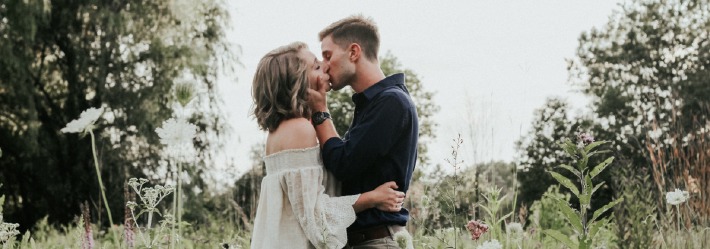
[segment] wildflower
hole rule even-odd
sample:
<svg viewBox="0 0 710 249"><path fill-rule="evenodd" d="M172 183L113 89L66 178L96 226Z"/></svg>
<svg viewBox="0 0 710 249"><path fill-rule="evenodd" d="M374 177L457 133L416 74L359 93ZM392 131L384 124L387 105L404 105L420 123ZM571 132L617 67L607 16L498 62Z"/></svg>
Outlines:
<svg viewBox="0 0 710 249"><path fill-rule="evenodd" d="M690 193L700 193L700 190L698 186L698 182L697 179L692 177L693 176L688 175L687 179L688 185L688 189Z"/></svg>
<svg viewBox="0 0 710 249"><path fill-rule="evenodd" d="M581 133L578 135L578 139L584 144L587 145L592 143L595 141L593 136L587 133Z"/></svg>
<svg viewBox="0 0 710 249"><path fill-rule="evenodd" d="M103 112L103 107L99 108L90 108L86 110L81 113L79 118L71 121L67 124L65 128L61 129L61 132L66 133L81 133L86 132L94 128L93 124L96 122Z"/></svg>
<svg viewBox="0 0 710 249"><path fill-rule="evenodd" d="M168 145L177 144L191 143L196 134L197 128L196 126L187 122L172 118L165 121L164 120L163 127L155 129L159 136L162 144Z"/></svg>
<svg viewBox="0 0 710 249"><path fill-rule="evenodd" d="M176 98L178 102L182 107L186 107L196 96L197 92L197 88L195 84L194 85L191 81L183 80L175 83L174 88Z"/></svg>
<svg viewBox="0 0 710 249"><path fill-rule="evenodd" d="M478 221L470 220L466 226L466 229L471 233L472 239L472 240L476 240L480 238L481 235L488 231L488 226L483 223L483 222L479 220Z"/></svg>
<svg viewBox="0 0 710 249"><path fill-rule="evenodd" d="M21 233L16 229L20 226L16 223L7 223L3 222L3 217L1 213L0 215L0 244L4 244L5 243L12 238L13 238Z"/></svg>
<svg viewBox="0 0 710 249"><path fill-rule="evenodd" d="M498 240L494 239L493 240L487 241L482 244L477 248L479 249L501 249L502 247L502 246Z"/></svg>
<svg viewBox="0 0 710 249"><path fill-rule="evenodd" d="M91 221L90 214L88 206L88 204L84 203L79 205L82 211L82 219L84 223L84 231L82 243L82 249L93 249L95 242L94 244L93 234L91 226Z"/></svg>
<svg viewBox="0 0 710 249"><path fill-rule="evenodd" d="M686 201L689 197L689 193L686 191L682 191L678 189L675 189L675 191L666 193L666 202L671 205L678 205Z"/></svg>
<svg viewBox="0 0 710 249"><path fill-rule="evenodd" d="M515 236L520 235L523 233L523 229L522 224L515 222L511 222L506 225L506 234L517 235Z"/></svg>
<svg viewBox="0 0 710 249"><path fill-rule="evenodd" d="M180 161L186 161L196 154L192 141L196 135L197 128L198 127L182 119L176 119L172 118L167 120L163 123L163 127L155 129L159 136L162 144L167 145L165 149L166 154L170 157L176 158Z"/></svg>
<svg viewBox="0 0 710 249"><path fill-rule="evenodd" d="M400 249L410 249L414 248L411 235L405 230L401 230L393 234L393 238L398 245Z"/></svg>

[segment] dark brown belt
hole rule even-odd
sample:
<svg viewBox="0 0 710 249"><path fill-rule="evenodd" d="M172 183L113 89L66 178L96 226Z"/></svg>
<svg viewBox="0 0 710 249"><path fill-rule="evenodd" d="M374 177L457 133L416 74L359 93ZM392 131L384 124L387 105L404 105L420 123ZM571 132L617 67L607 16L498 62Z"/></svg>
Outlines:
<svg viewBox="0 0 710 249"><path fill-rule="evenodd" d="M392 235L389 230L387 225L382 225L354 231L348 231L347 233L348 245L356 245L366 241L384 238ZM404 227L398 226L393 226L393 229L399 230L400 228L404 230Z"/></svg>

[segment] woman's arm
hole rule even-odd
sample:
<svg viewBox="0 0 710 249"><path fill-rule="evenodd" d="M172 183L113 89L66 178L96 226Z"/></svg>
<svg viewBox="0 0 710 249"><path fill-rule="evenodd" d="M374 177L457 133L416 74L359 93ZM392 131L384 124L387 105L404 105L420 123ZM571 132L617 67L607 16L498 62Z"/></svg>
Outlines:
<svg viewBox="0 0 710 249"><path fill-rule="evenodd" d="M361 194L357 200L353 205L353 207L356 213L372 208L376 208L383 211L390 212L400 212L405 196L404 192L396 191L398 187L394 181L390 181L381 185L374 190Z"/></svg>

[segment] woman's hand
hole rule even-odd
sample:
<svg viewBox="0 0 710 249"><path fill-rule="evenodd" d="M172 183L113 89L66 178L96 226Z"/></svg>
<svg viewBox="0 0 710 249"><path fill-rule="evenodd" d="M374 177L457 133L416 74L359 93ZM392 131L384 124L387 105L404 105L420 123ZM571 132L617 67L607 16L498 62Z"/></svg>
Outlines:
<svg viewBox="0 0 710 249"><path fill-rule="evenodd" d="M402 208L405 197L405 193L396 190L398 187L394 180L381 185L374 190L361 194L357 201L353 206L356 213L363 211L370 208L376 208L382 211L389 212L399 212Z"/></svg>
<svg viewBox="0 0 710 249"><path fill-rule="evenodd" d="M390 181L381 185L374 190L370 191L373 195L374 207L382 211L391 212L399 212L402 208L403 203L405 198L405 193L394 190L398 188L398 186L394 181Z"/></svg>

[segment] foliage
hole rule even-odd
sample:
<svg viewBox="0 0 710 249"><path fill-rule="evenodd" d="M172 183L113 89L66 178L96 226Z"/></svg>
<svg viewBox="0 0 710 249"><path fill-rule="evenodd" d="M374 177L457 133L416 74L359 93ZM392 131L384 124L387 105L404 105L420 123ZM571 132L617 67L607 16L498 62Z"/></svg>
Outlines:
<svg viewBox="0 0 710 249"><path fill-rule="evenodd" d="M0 180L9 186L3 190L7 197L7 216L20 223L23 231L47 214L51 223L67 224L79 209L78 204L87 198L93 203L99 202L98 191L92 163L92 153L87 140L73 134L61 134L58 130L88 107L105 107L104 119L96 124L97 141L107 141L97 144L102 177L105 181L106 193L113 216L118 216L122 207L121 188L129 176L148 176L156 179L156 172L167 167L160 159L158 137L153 131L171 114L170 104L174 97L170 94L174 81L183 79L199 82L205 90L197 112L190 120L200 128L196 144L200 165L187 169L192 178L190 189L204 187L199 177L212 158L206 152L219 147L219 139L227 128L218 104L222 101L216 95L215 81L221 69L230 70L234 57L224 36L224 27L228 17L221 3L209 0L198 3L183 1L100 1L88 0L67 2L3 0L0 4L0 82L0 146L4 149L0 164ZM98 215L98 221L107 222Z"/></svg>
<svg viewBox="0 0 710 249"><path fill-rule="evenodd" d="M656 205L661 213L664 203L661 197L663 193L677 187L689 186L693 179L707 179L709 172L701 170L707 163L705 158L710 100L710 85L707 80L710 73L710 45L708 41L710 22L710 6L707 1L663 0L636 0L626 4L621 12L612 15L608 24L600 30L592 30L581 35L576 58L569 61L570 80L592 99L592 103L599 129L598 137L612 141L612 146L617 148L624 159L629 160L635 168L631 173L651 173L656 184L655 193ZM710 200L694 200L693 205L701 219L708 220L710 212ZM704 191L708 189L707 181L698 180ZM650 171L643 171L644 165L651 165Z"/></svg>
<svg viewBox="0 0 710 249"><path fill-rule="evenodd" d="M571 173L575 176L574 181L554 171L550 171L550 174L563 186L571 191L577 198L579 202L579 209L575 210L570 207L568 202L563 200L556 200L556 206L574 230L576 241L570 239L559 231L548 229L543 232L549 236L554 238L563 243L570 248L577 248L584 249L591 248L594 244L598 232L610 222L609 219L604 219L602 215L623 200L623 197L617 199L596 210L590 218L588 212L591 208L591 201L593 195L605 182L594 184L593 180L613 162L614 157L610 157L593 167L588 167L589 160L592 156L607 152L598 150L597 147L608 142L605 141L594 142L594 140L589 134L579 134L580 141L576 144L568 139L564 140L560 145L565 152L575 161L575 164L568 165L563 163L558 167Z"/></svg>
<svg viewBox="0 0 710 249"><path fill-rule="evenodd" d="M519 171L517 175L520 186L519 201L521 205L531 206L534 201L541 199L544 193L557 182L547 172L553 169L554 165L565 164L571 165L571 158L565 156L564 151L558 149L557 142L570 137L575 137L579 131L588 129L592 124L591 120L581 117L570 117L569 103L559 98L548 98L544 106L536 110L530 133L517 142L517 146L520 156L517 160ZM608 180L608 175L603 174L601 179ZM602 193L601 198L610 194ZM567 178L572 176L562 172ZM609 201L606 197L599 201Z"/></svg>
<svg viewBox="0 0 710 249"><path fill-rule="evenodd" d="M620 243L620 248L650 248L655 231L654 225L653 221L657 215L656 199L648 169L642 167L641 169L645 171L640 173L630 172L636 168L629 164L624 163L620 163L620 167L613 169L615 175L619 176L612 183L615 190L615 198L625 198L613 211L618 231L617 236L624 243Z"/></svg>

